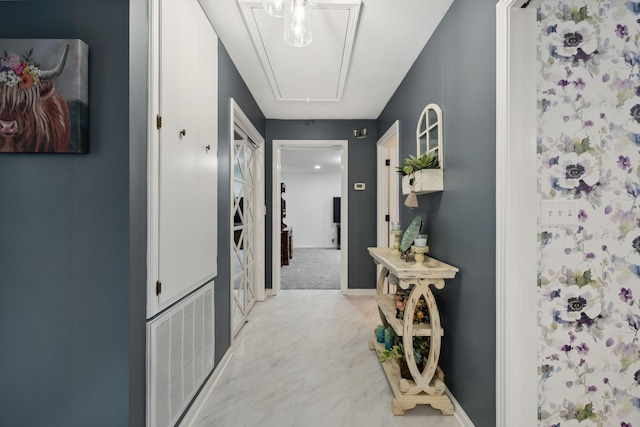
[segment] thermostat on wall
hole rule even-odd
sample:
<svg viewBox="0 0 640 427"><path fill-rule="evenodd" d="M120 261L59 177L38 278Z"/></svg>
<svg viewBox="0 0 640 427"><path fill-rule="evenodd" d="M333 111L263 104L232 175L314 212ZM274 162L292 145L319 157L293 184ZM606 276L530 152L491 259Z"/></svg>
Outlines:
<svg viewBox="0 0 640 427"><path fill-rule="evenodd" d="M366 184L364 183L355 183L354 186L354 190L359 191L364 191L366 187Z"/></svg>

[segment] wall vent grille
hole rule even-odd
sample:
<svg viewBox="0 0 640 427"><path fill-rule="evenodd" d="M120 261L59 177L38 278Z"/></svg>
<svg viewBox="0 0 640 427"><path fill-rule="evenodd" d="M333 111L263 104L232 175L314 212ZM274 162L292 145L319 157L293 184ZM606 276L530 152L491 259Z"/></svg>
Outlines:
<svg viewBox="0 0 640 427"><path fill-rule="evenodd" d="M214 349L214 316L213 283L210 283L147 324L148 360L147 426L152 427L174 426L209 373L213 369Z"/></svg>

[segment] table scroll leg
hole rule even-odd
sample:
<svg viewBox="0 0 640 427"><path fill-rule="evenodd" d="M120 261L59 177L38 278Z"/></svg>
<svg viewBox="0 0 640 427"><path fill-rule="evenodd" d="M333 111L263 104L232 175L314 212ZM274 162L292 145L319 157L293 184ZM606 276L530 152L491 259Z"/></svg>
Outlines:
<svg viewBox="0 0 640 427"><path fill-rule="evenodd" d="M395 397L392 401L392 411L394 415L402 415L406 412L404 411L414 408L417 404L417 402L401 402L396 398Z"/></svg>
<svg viewBox="0 0 640 427"><path fill-rule="evenodd" d="M408 384L404 384L405 388L404 392L408 395L415 395L421 392L424 392L430 395L438 395L444 393L444 384L440 378L433 379L434 375L436 371L439 358L442 331L439 314L435 299L425 281L420 284L413 287L405 308L403 344L405 349L405 356L411 374L415 382L415 386L407 388ZM407 351L406 349L413 349L413 315L418 301L421 296L423 296L427 305L431 328L429 355L425 367L421 373L418 368L412 351ZM434 281L442 281L442 279L437 279ZM439 284L434 283L437 287Z"/></svg>

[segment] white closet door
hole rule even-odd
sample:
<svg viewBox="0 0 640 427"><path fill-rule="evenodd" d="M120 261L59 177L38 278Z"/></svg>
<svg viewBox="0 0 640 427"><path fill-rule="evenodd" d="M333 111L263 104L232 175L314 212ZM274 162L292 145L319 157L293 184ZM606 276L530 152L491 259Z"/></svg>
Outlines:
<svg viewBox="0 0 640 427"><path fill-rule="evenodd" d="M233 239L231 252L232 266L232 324L234 337L239 331L256 301L256 230L257 190L256 186L257 158L256 153L257 147L237 125L234 132L234 143L232 149L233 168L232 193Z"/></svg>
<svg viewBox="0 0 640 427"><path fill-rule="evenodd" d="M162 120L159 137L159 206L158 277L162 289L158 296L158 309L163 309L193 289L214 277L217 270L217 103L217 37L197 0L160 0L160 113Z"/></svg>

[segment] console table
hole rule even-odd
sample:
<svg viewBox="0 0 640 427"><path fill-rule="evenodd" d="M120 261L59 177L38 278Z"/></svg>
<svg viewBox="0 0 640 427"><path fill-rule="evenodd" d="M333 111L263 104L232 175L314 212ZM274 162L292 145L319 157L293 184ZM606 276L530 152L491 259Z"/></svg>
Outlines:
<svg viewBox="0 0 640 427"><path fill-rule="evenodd" d="M445 285L444 279L454 278L459 269L427 256L420 264L411 255L408 260L401 259L400 255L393 252L393 248L367 248L376 263L382 266L377 284L376 299L382 323L387 327L391 327L402 340L407 364L413 380L409 380L401 378L399 365L396 360L389 360L381 363L395 397L392 401L392 408L394 415L402 415L407 410L413 408L418 404L428 404L446 414L453 414L454 409L451 401L445 393L444 375L438 366L441 338L444 334L440 321L439 311L429 285L433 285L436 289L443 289ZM396 308L393 295L384 294L384 287L387 276L402 289L408 289L413 285L405 306L403 319L396 318ZM429 355L421 373L416 363L413 351L413 336L430 337ZM413 324L413 318L416 306L422 295L426 303L430 323ZM384 345L377 343L375 336L369 342L369 349L384 350Z"/></svg>

